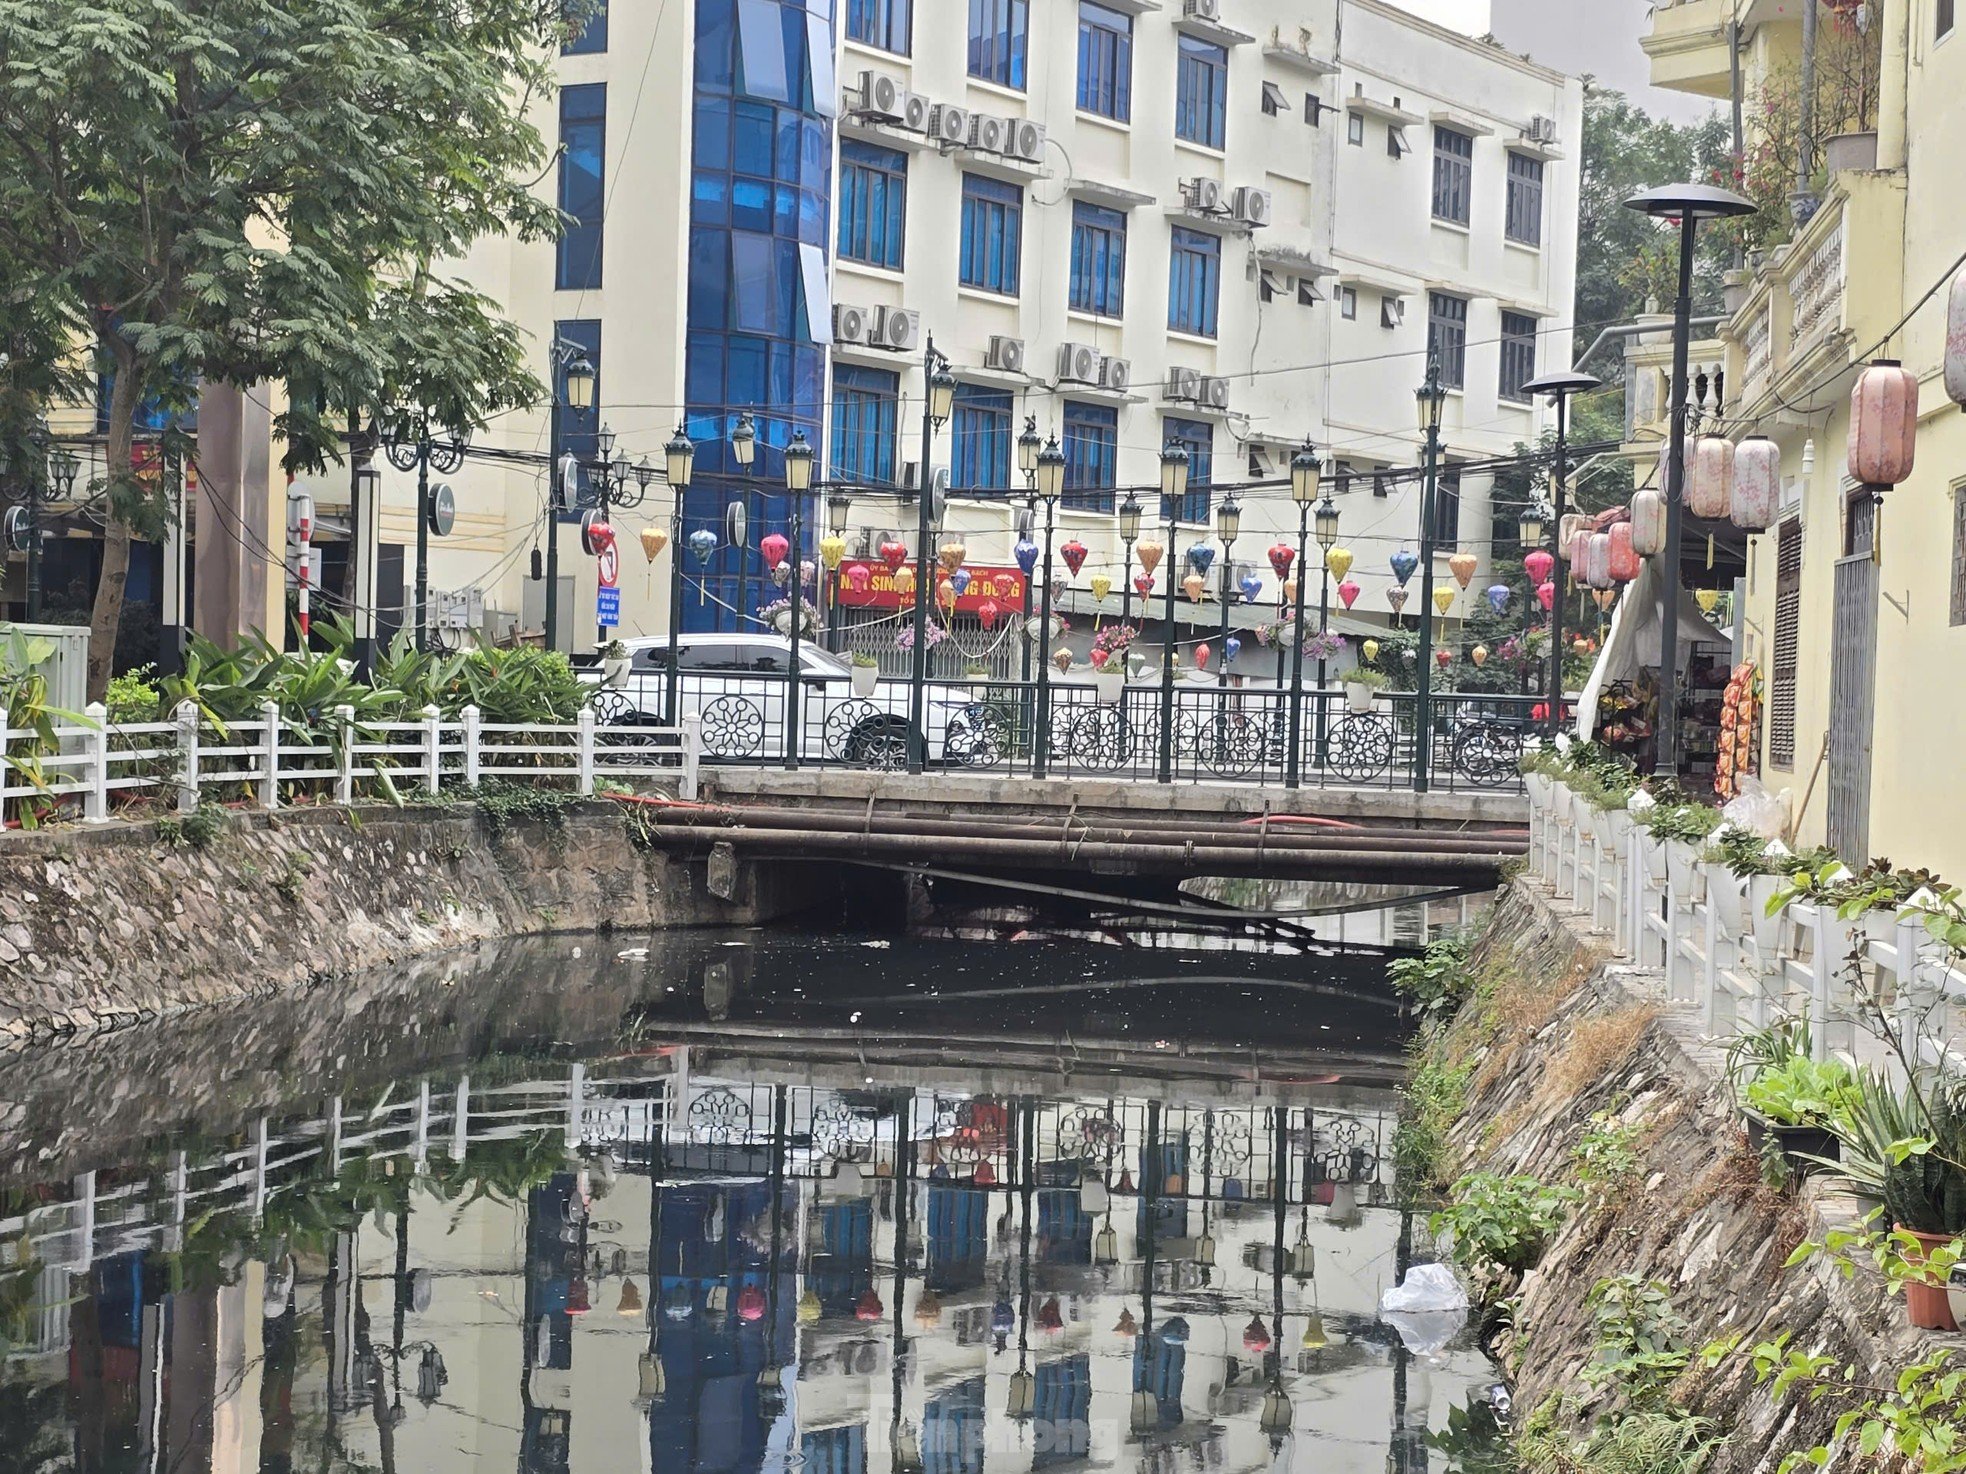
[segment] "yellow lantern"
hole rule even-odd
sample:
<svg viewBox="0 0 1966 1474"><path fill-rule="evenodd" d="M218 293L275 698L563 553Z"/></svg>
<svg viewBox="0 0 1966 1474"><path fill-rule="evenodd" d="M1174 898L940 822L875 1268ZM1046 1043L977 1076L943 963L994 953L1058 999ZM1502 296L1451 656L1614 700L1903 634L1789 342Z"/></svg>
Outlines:
<svg viewBox="0 0 1966 1474"><path fill-rule="evenodd" d="M942 545L938 554L939 560L944 570L952 574L962 567L966 557L966 547L958 542L950 542Z"/></svg>
<svg viewBox="0 0 1966 1474"><path fill-rule="evenodd" d="M893 573L893 583L896 594L904 601L911 601L917 588L917 577L912 565L904 564Z"/></svg>
<svg viewBox="0 0 1966 1474"><path fill-rule="evenodd" d="M1698 604L1703 613L1712 614L1717 606L1720 598L1719 591L1712 589L1701 589L1694 592Z"/></svg>
<svg viewBox="0 0 1966 1474"><path fill-rule="evenodd" d="M1198 573L1190 572L1183 580L1183 587L1189 599L1194 602L1200 602L1206 585L1205 579Z"/></svg>
<svg viewBox="0 0 1966 1474"><path fill-rule="evenodd" d="M1068 671L1073 663L1073 655L1069 648L1061 646L1053 654L1053 662L1061 673Z"/></svg>
<svg viewBox="0 0 1966 1474"><path fill-rule="evenodd" d="M820 1320L822 1313L821 1301L813 1289L807 1288L800 1297L797 1306L797 1320L803 1324L811 1324Z"/></svg>
<svg viewBox="0 0 1966 1474"><path fill-rule="evenodd" d="M640 530L639 538L647 559L651 563L657 558L666 546L669 540L667 532L661 529L651 527Z"/></svg>
<svg viewBox="0 0 1966 1474"><path fill-rule="evenodd" d="M1143 572L1151 576L1159 566L1165 550L1163 544L1155 540L1141 540L1136 544L1135 552Z"/></svg>
<svg viewBox="0 0 1966 1474"><path fill-rule="evenodd" d="M1434 590L1433 599L1437 611L1444 616L1450 608L1455 598L1455 591L1450 588L1442 587Z"/></svg>
<svg viewBox="0 0 1966 1474"><path fill-rule="evenodd" d="M834 535L828 535L820 540L818 547L820 558L826 569L830 571L837 571L843 561L846 551L846 543L844 538Z"/></svg>
<svg viewBox="0 0 1966 1474"><path fill-rule="evenodd" d="M1284 601L1289 604L1294 604L1297 597L1298 583L1296 577L1291 577L1284 580L1281 587Z"/></svg>
<svg viewBox="0 0 1966 1474"><path fill-rule="evenodd" d="M1465 552L1457 552L1449 558L1449 568L1460 587L1465 590L1469 585L1478 563L1476 556Z"/></svg>
<svg viewBox="0 0 1966 1474"><path fill-rule="evenodd" d="M951 580L946 578L939 580L936 590L937 603L946 611L953 610L958 598L957 592Z"/></svg>
<svg viewBox="0 0 1966 1474"><path fill-rule="evenodd" d="M1485 645L1477 644L1470 652L1470 658L1477 668L1484 666L1490 653Z"/></svg>
<svg viewBox="0 0 1966 1474"><path fill-rule="evenodd" d="M1103 603L1110 593L1112 586L1112 581L1110 577L1104 574L1093 574L1089 580L1089 586L1096 601Z"/></svg>
<svg viewBox="0 0 1966 1474"><path fill-rule="evenodd" d="M1375 639L1368 638L1361 643L1361 652L1367 662L1376 662L1380 652L1380 643Z"/></svg>
<svg viewBox="0 0 1966 1474"><path fill-rule="evenodd" d="M1332 548L1325 554L1325 565L1333 578L1342 581L1354 565L1355 557L1351 550L1342 546Z"/></svg>

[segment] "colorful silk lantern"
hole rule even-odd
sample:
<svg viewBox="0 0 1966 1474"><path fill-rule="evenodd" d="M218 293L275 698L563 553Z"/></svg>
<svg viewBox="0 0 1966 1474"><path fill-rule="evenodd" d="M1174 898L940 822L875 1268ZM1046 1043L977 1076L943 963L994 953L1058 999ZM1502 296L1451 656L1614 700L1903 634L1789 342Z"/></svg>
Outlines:
<svg viewBox="0 0 1966 1474"><path fill-rule="evenodd" d="M1734 443L1721 435L1702 435L1696 441L1692 452L1687 483L1685 505L1690 516L1706 520L1726 519L1730 511L1734 453Z"/></svg>
<svg viewBox="0 0 1966 1474"><path fill-rule="evenodd" d="M1294 605L1297 596L1299 584L1295 577L1283 579L1281 587L1282 596L1285 603Z"/></svg>
<svg viewBox="0 0 1966 1474"><path fill-rule="evenodd" d="M1627 583L1637 578L1644 563L1634 547L1632 529L1629 522L1620 522L1612 525L1608 532L1608 572L1613 583Z"/></svg>
<svg viewBox="0 0 1966 1474"><path fill-rule="evenodd" d="M1451 651L1444 648L1435 651L1435 659L1438 666L1443 669L1447 668L1451 663L1453 658Z"/></svg>
<svg viewBox="0 0 1966 1474"><path fill-rule="evenodd" d="M1334 546L1326 553L1324 561L1326 568L1335 579L1344 580L1355 561L1354 553L1349 549L1341 546Z"/></svg>
<svg viewBox="0 0 1966 1474"><path fill-rule="evenodd" d="M1536 595L1539 604L1546 613L1552 611L1557 590L1554 582L1547 580L1537 586Z"/></svg>
<svg viewBox="0 0 1966 1474"><path fill-rule="evenodd" d="M1096 602L1103 603L1110 593L1112 588L1112 581L1110 577L1104 574L1094 574L1089 581L1089 585Z"/></svg>
<svg viewBox="0 0 1966 1474"><path fill-rule="evenodd" d="M1026 535L1019 538L1013 549L1013 556L1020 569L1028 579L1033 573L1041 553L1040 545Z"/></svg>
<svg viewBox="0 0 1966 1474"><path fill-rule="evenodd" d="M1196 646L1193 652L1193 662L1196 669L1205 669L1212 655L1211 646L1205 641Z"/></svg>
<svg viewBox="0 0 1966 1474"><path fill-rule="evenodd" d="M1406 589L1399 587L1391 587L1386 592L1386 597L1389 605L1396 617L1401 614L1408 600L1409 593Z"/></svg>
<svg viewBox="0 0 1966 1474"><path fill-rule="evenodd" d="M1054 664L1061 673L1069 671L1073 662L1073 654L1068 647L1060 646L1053 653L1052 659Z"/></svg>
<svg viewBox="0 0 1966 1474"><path fill-rule="evenodd" d="M1152 594L1155 584L1154 578L1151 574L1143 573L1135 576L1132 581L1135 592L1144 598Z"/></svg>
<svg viewBox="0 0 1966 1474"><path fill-rule="evenodd" d="M1702 612L1709 615L1713 613L1719 602L1720 595L1718 590L1707 588L1695 590L1695 598Z"/></svg>
<svg viewBox="0 0 1966 1474"><path fill-rule="evenodd" d="M667 532L659 528L643 528L638 536L647 560L651 563L657 558L668 544L669 537Z"/></svg>
<svg viewBox="0 0 1966 1474"><path fill-rule="evenodd" d="M767 568L775 570L785 563L790 546L789 541L782 535L773 532L760 539L759 550Z"/></svg>
<svg viewBox="0 0 1966 1474"><path fill-rule="evenodd" d="M1484 593L1494 613L1501 614L1505 611L1512 597L1512 590L1506 585L1496 584L1490 586Z"/></svg>
<svg viewBox="0 0 1966 1474"><path fill-rule="evenodd" d="M978 604L977 613L979 622L984 630L993 630L1002 613L1002 609L995 599L987 599Z"/></svg>
<svg viewBox="0 0 1966 1474"><path fill-rule="evenodd" d="M1368 663L1377 661L1381 648L1380 642L1375 639L1368 638L1361 643L1360 650L1363 657Z"/></svg>
<svg viewBox="0 0 1966 1474"><path fill-rule="evenodd" d="M1215 557L1215 548L1204 544L1194 544L1187 549L1186 558L1191 569L1198 574L1206 575L1212 567Z"/></svg>
<svg viewBox="0 0 1966 1474"><path fill-rule="evenodd" d="M1448 561L1450 571L1461 588L1465 590L1469 585L1478 563L1476 556L1466 552L1457 552L1450 557Z"/></svg>
<svg viewBox="0 0 1966 1474"><path fill-rule="evenodd" d="M892 580L897 595L904 602L912 600L916 591L918 583L917 575L912 565L905 565L893 571Z"/></svg>
<svg viewBox="0 0 1966 1474"><path fill-rule="evenodd" d="M1068 587L1068 577L1061 573L1054 573L1050 586L1054 602L1061 600Z"/></svg>
<svg viewBox="0 0 1966 1474"><path fill-rule="evenodd" d="M1234 663L1241 651L1242 642L1239 636L1231 635L1225 642L1224 646L1225 656L1225 663Z"/></svg>
<svg viewBox="0 0 1966 1474"><path fill-rule="evenodd" d="M1455 590L1444 586L1435 588L1432 597L1436 610L1443 616L1447 614L1453 603L1455 596Z"/></svg>
<svg viewBox="0 0 1966 1474"><path fill-rule="evenodd" d="M1583 576L1582 580L1589 588L1598 589L1607 588L1611 585L1610 562L1610 539L1607 533L1592 533L1588 538L1582 570Z"/></svg>
<svg viewBox="0 0 1966 1474"><path fill-rule="evenodd" d="M1758 435L1745 438L1736 448L1730 504L1730 519L1735 526L1760 533L1773 525L1779 500L1780 482L1780 450L1771 439Z"/></svg>
<svg viewBox="0 0 1966 1474"><path fill-rule="evenodd" d="M959 568L949 575L948 581L958 596L965 594L972 581L972 574L967 568Z"/></svg>
<svg viewBox="0 0 1966 1474"><path fill-rule="evenodd" d="M1554 555L1543 549L1538 548L1525 555L1522 563L1533 585L1548 581L1556 562Z"/></svg>
<svg viewBox="0 0 1966 1474"><path fill-rule="evenodd" d="M866 593L871 586L872 570L862 562L846 566L843 576L848 588L857 594Z"/></svg>
<svg viewBox="0 0 1966 1474"><path fill-rule="evenodd" d="M878 549L879 555L891 573L898 571L908 560L908 550L904 542L893 539L883 540Z"/></svg>
<svg viewBox="0 0 1966 1474"><path fill-rule="evenodd" d="M1144 572L1150 576L1155 572L1161 561L1165 551L1164 545L1155 540L1141 540L1136 544L1135 553Z"/></svg>
<svg viewBox="0 0 1966 1474"><path fill-rule="evenodd" d="M1194 602L1201 602L1206 585L1206 579L1199 573L1191 572L1183 578L1182 586L1189 599Z"/></svg>
<svg viewBox="0 0 1966 1474"><path fill-rule="evenodd" d="M1894 486L1909 478L1913 468L1918 414L1918 380L1896 360L1875 360L1860 373L1851 392L1847 468L1853 480L1868 486Z"/></svg>
<svg viewBox="0 0 1966 1474"><path fill-rule="evenodd" d="M1593 534L1587 522L1584 527L1575 532L1569 540L1566 550L1566 559L1572 579L1582 582L1585 574L1590 540Z"/></svg>
<svg viewBox="0 0 1966 1474"><path fill-rule="evenodd" d="M936 583L936 599L938 604L945 612L953 610L959 594L950 578L943 578Z"/></svg>
<svg viewBox="0 0 1966 1474"><path fill-rule="evenodd" d="M1576 536L1581 532L1587 532L1591 530L1593 520L1589 515L1581 513L1567 513L1559 520L1557 539L1558 552L1567 558L1569 549L1573 546Z"/></svg>
<svg viewBox="0 0 1966 1474"><path fill-rule="evenodd" d="M960 542L951 541L942 545L938 551L938 560L945 571L952 573L963 566L966 556L966 547Z"/></svg>
<svg viewBox="0 0 1966 1474"><path fill-rule="evenodd" d="M821 561L829 571L837 571L841 564L845 555L847 546L844 538L836 535L828 535L820 540L818 547Z"/></svg>
<svg viewBox="0 0 1966 1474"><path fill-rule="evenodd" d="M1470 652L1470 659L1477 668L1484 667L1490 653L1484 644L1476 644Z"/></svg>
<svg viewBox="0 0 1966 1474"><path fill-rule="evenodd" d="M1592 596L1600 612L1608 612L1618 597L1618 592L1615 587L1611 588L1592 590Z"/></svg>
<svg viewBox="0 0 1966 1474"><path fill-rule="evenodd" d="M1337 592L1343 606L1348 611L1352 608L1362 591L1358 584L1349 580L1345 580L1338 585Z"/></svg>
<svg viewBox="0 0 1966 1474"><path fill-rule="evenodd" d="M1239 579L1237 587L1245 603L1254 603L1262 589L1262 582L1259 576L1252 571L1244 573Z"/></svg>
<svg viewBox="0 0 1966 1474"><path fill-rule="evenodd" d="M690 547L700 566L706 565L719 544L716 532L706 528L692 533L689 538Z"/></svg>
<svg viewBox="0 0 1966 1474"><path fill-rule="evenodd" d="M799 567L802 586L810 587L814 584L817 572L817 567L812 559L801 560Z"/></svg>
<svg viewBox="0 0 1966 1474"><path fill-rule="evenodd" d="M1666 528L1666 503L1662 491L1656 488L1645 488L1634 493L1630 508L1630 519L1634 551L1642 557L1654 556L1664 547Z"/></svg>
<svg viewBox="0 0 1966 1474"><path fill-rule="evenodd" d="M1399 549L1388 559L1396 584L1404 586L1418 565L1418 557L1409 550Z"/></svg>
<svg viewBox="0 0 1966 1474"><path fill-rule="evenodd" d="M1088 557L1088 550L1082 542L1075 538L1062 545L1058 550L1060 556L1072 576L1076 577Z"/></svg>
<svg viewBox="0 0 1966 1474"><path fill-rule="evenodd" d="M1295 550L1285 543L1279 542L1270 547L1267 556L1276 577L1280 582L1289 576L1296 557Z"/></svg>

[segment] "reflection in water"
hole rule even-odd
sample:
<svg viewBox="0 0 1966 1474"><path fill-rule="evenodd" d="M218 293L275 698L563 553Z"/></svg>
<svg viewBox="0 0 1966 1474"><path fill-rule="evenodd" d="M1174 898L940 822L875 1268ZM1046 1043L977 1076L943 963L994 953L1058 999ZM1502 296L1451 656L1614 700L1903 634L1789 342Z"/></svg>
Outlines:
<svg viewBox="0 0 1966 1474"><path fill-rule="evenodd" d="M686 1470L698 1474L957 1474L1083 1467L1299 1474L1429 1467L1423 1433L1491 1373L1465 1343L1417 1357L1372 1312L1416 1251L1416 1225L1392 1206L1390 1094L1355 1081L1354 1052L1318 1052L1325 1021L1363 1039L1357 1007L1287 986L1344 981L1327 960L1208 953L1205 984L1168 975L1150 993L1155 1019L1201 1018L1238 998L1244 1037L1278 1036L1250 1057L1204 1048L1236 1023L1196 1029L1195 1065L1152 1035L1082 1060L1044 1006L960 1012L919 997L857 1043L843 1021L933 975L937 1000L978 993L1029 964L1104 952L749 936L660 941L645 962L608 939L525 948L470 969L367 984L338 1019L252 1014L233 1069L166 1030L45 1056L5 1126L0 1265L0 1467L94 1470ZM119 1106L94 1134L56 1119L53 1100L150 1098L185 1073L211 1077L157 1139ZM1071 1017L1124 1008L1126 984L1073 963L1089 979ZM982 1044L924 1052L959 1017ZM567 1012L573 973L586 978L587 1012Z"/></svg>

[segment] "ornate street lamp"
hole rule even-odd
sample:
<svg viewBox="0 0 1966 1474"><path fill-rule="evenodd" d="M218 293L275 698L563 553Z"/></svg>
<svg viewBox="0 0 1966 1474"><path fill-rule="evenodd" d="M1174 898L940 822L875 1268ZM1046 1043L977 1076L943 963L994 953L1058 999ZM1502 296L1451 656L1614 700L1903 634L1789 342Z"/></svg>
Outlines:
<svg viewBox="0 0 1966 1474"><path fill-rule="evenodd" d="M685 499L693 476L694 447L688 436L686 424L680 422L674 435L664 446L666 478L672 494L672 526L670 553L672 562L665 700L665 723L673 728L680 724L679 698L680 676L679 640L683 589L682 561Z"/></svg>
<svg viewBox="0 0 1966 1474"><path fill-rule="evenodd" d="M1121 625L1126 626L1130 624L1132 588L1132 549L1140 534L1143 510L1135 495L1130 490L1118 513L1118 529L1123 545L1122 591L1123 603Z"/></svg>
<svg viewBox="0 0 1966 1474"><path fill-rule="evenodd" d="M1027 416L1024 428L1017 440L1018 464L1026 489L1026 509L1018 521L1018 538L1020 542L1028 538L1030 526L1035 514L1038 461L1043 444L1035 416ZM1029 632L1033 611L1031 570L1024 567L1021 634L1021 680L1027 688L1019 693L1020 711L1027 710L1024 705L1029 696L1028 686L1032 679L1033 642ZM1044 655L1040 650L1039 658L1041 663Z"/></svg>
<svg viewBox="0 0 1966 1474"><path fill-rule="evenodd" d="M1043 503L1045 515L1040 619L1040 646L1037 670L1037 727L1034 743L1033 777L1046 777L1050 743L1050 653L1048 648L1051 637L1053 558L1056 506L1063 492L1067 458L1053 435L1038 455L1035 486L1038 499Z"/></svg>
<svg viewBox="0 0 1966 1474"><path fill-rule="evenodd" d="M1416 393L1416 416L1424 444L1424 476L1420 534L1423 581L1420 620L1421 635L1418 656L1413 784L1416 793L1428 792L1432 742L1432 717L1433 623L1437 613L1433 608L1435 527L1441 445L1440 422L1447 391L1441 382L1438 360L1430 354L1424 384Z"/></svg>
<svg viewBox="0 0 1966 1474"><path fill-rule="evenodd" d="M562 410L584 414L592 410L596 401L597 375L593 364L576 342L556 337L550 354L559 380L550 411L549 444L557 448L562 442ZM548 470L549 507L545 575L545 649L557 649L558 593L558 535L560 518L570 502L570 485L563 479L555 480L552 472L573 459L569 455Z"/></svg>
<svg viewBox="0 0 1966 1474"><path fill-rule="evenodd" d="M925 768L927 752L926 687L928 664L928 603L933 585L932 451L934 435L952 415L956 382L931 336L926 344L923 368L925 389L917 497L917 575L914 606L914 642L910 696L909 773L920 774Z"/></svg>
<svg viewBox="0 0 1966 1474"><path fill-rule="evenodd" d="M848 529L851 500L845 491L836 489L827 495L828 534L834 539L836 552L843 550L845 535ZM836 557L830 570L831 588L826 625L826 637L828 648L836 652L839 647L838 619L840 574Z"/></svg>
<svg viewBox="0 0 1966 1474"><path fill-rule="evenodd" d="M1524 393L1533 396L1546 395L1555 412L1555 457L1552 468L1551 482L1554 504L1553 525L1560 527L1565 516L1568 462L1567 437L1570 403L1575 396L1595 390L1602 382L1588 374L1566 371L1537 378L1522 385ZM1559 598L1552 603L1550 639L1551 676L1548 691L1548 728L1551 738L1561 729L1563 695L1561 642L1563 601ZM1532 546L1529 534L1533 527L1536 545L1542 541L1541 507L1526 510L1519 524L1525 546ZM1566 551L1559 545L1557 555L1562 558ZM1677 584L1676 569L1672 581Z"/></svg>
<svg viewBox="0 0 1966 1474"><path fill-rule="evenodd" d="M802 709L805 695L801 676L800 653L805 611L802 524L803 503L811 488L814 452L802 429L797 429L784 453L784 479L789 502L791 579L791 609L785 769L795 772L799 765Z"/></svg>
<svg viewBox="0 0 1966 1474"><path fill-rule="evenodd" d="M1222 603L1221 647L1218 653L1218 689L1227 690L1229 654L1227 647L1231 634L1231 612L1234 604L1232 548L1239 535L1241 508L1230 493L1217 507L1217 529L1221 550L1220 595Z"/></svg>
<svg viewBox="0 0 1966 1474"><path fill-rule="evenodd" d="M1172 782L1172 735L1174 723L1174 688L1176 639L1175 570L1171 566L1167 576L1161 702L1159 782ZM1168 525L1167 552L1171 558L1177 535L1179 510L1187 494L1190 472L1190 455L1185 446L1171 438L1165 442L1160 458L1162 504Z"/></svg>

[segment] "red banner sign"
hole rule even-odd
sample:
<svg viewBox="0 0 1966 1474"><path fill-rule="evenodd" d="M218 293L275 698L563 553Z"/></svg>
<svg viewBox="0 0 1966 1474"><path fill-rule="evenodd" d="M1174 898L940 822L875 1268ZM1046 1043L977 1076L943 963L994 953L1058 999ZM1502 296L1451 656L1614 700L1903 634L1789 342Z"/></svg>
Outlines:
<svg viewBox="0 0 1966 1474"><path fill-rule="evenodd" d="M849 560L840 566L838 602L844 607L890 609L913 608L913 591L904 600L895 575L881 559ZM967 587L958 597L955 608L958 613L975 613L987 602L994 601L1005 616L1021 612L1025 589L1025 577L1017 567L993 567L967 566L970 577ZM932 573L936 584L948 576L937 564ZM865 569L864 579L854 570ZM931 586L929 594L932 601L936 590ZM912 562L903 568L913 570Z"/></svg>

